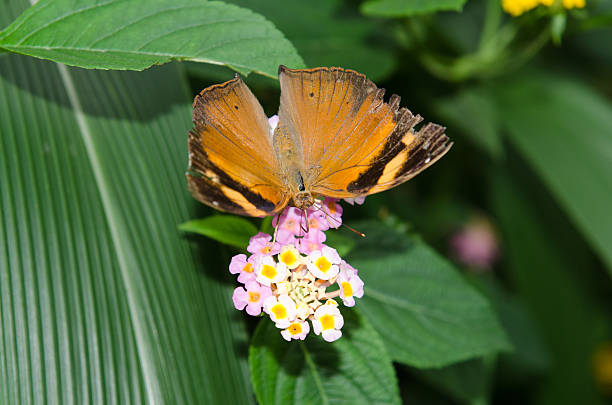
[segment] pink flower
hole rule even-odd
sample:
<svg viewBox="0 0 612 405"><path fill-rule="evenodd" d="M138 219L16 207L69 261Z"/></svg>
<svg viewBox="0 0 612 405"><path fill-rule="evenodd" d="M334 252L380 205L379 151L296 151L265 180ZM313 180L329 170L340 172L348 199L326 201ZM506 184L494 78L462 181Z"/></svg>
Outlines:
<svg viewBox="0 0 612 405"><path fill-rule="evenodd" d="M308 230L315 230L324 231L329 230L330 226L325 214L319 210L315 210L309 209L308 212Z"/></svg>
<svg viewBox="0 0 612 405"><path fill-rule="evenodd" d="M268 118L268 122L270 127L270 134L273 135L274 131L276 128L278 124L279 120L279 116L278 115L274 115Z"/></svg>
<svg viewBox="0 0 612 405"><path fill-rule="evenodd" d="M311 237L306 237L296 240L298 241L297 246L299 252L307 255L314 251L322 250L325 245L321 242L325 241L325 235L321 232L323 235L323 240L319 242L320 238L320 234L316 233Z"/></svg>
<svg viewBox="0 0 612 405"><path fill-rule="evenodd" d="M242 287L235 288L232 299L237 310L243 310L246 306L246 311L249 315L256 316L260 314L265 300L272 295L272 290L268 287L263 286L255 281L250 281L245 285L246 289Z"/></svg>
<svg viewBox="0 0 612 405"><path fill-rule="evenodd" d="M281 247L278 242L272 243L272 237L273 236L260 232L251 238L248 246L247 251L255 255L274 255L279 253Z"/></svg>
<svg viewBox="0 0 612 405"><path fill-rule="evenodd" d="M490 222L483 218L477 218L467 223L464 227L454 234L450 242L452 251L457 260L468 266L478 269L485 269L490 268L499 256L499 249L497 237L493 228Z"/></svg>
<svg viewBox="0 0 612 405"><path fill-rule="evenodd" d="M327 220L331 228L339 228L342 223L342 218L341 218L343 211L342 207L337 203L338 199L328 198L326 197L322 204L322 209L326 214Z"/></svg>
<svg viewBox="0 0 612 405"><path fill-rule="evenodd" d="M238 279L239 282L244 284L256 278L254 271L252 260L253 256L247 260L245 254L240 254L232 257L231 262L229 268L230 273L235 274L239 274Z"/></svg>
<svg viewBox="0 0 612 405"><path fill-rule="evenodd" d="M364 196L359 196L361 197L348 198L344 198L343 200L351 205L357 204L358 205L362 205L364 202L366 197Z"/></svg>
<svg viewBox="0 0 612 405"><path fill-rule="evenodd" d="M302 232L301 227L306 225L303 213L298 208L290 207L285 209L280 216L273 219L273 226L278 226L277 233L277 241L283 244L293 243L294 237Z"/></svg>
<svg viewBox="0 0 612 405"><path fill-rule="evenodd" d="M344 272L348 274L349 275L353 275L351 274L357 275L358 273L357 269L356 269L346 262L347 261L342 260L340 263L339 268L340 266L340 272Z"/></svg>

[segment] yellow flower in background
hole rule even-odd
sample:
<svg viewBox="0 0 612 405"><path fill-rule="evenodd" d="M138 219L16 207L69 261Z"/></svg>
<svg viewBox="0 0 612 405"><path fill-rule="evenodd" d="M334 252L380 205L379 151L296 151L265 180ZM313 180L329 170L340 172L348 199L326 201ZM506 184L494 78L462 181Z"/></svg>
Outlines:
<svg viewBox="0 0 612 405"><path fill-rule="evenodd" d="M564 7L567 9L576 8L584 8L586 4L586 0L563 0L562 2Z"/></svg>
<svg viewBox="0 0 612 405"><path fill-rule="evenodd" d="M502 0L502 6L505 11L515 17L516 17L541 5L548 7L552 6L559 0ZM560 0L562 4L566 9L579 8L583 8L586 4L586 0Z"/></svg>
<svg viewBox="0 0 612 405"><path fill-rule="evenodd" d="M608 394L612 394L612 342L603 342L596 350L593 355L593 370L595 379L604 392Z"/></svg>
<svg viewBox="0 0 612 405"><path fill-rule="evenodd" d="M527 11L528 11L538 6L540 2L537 0L502 0L502 6L505 11L515 17L520 15Z"/></svg>

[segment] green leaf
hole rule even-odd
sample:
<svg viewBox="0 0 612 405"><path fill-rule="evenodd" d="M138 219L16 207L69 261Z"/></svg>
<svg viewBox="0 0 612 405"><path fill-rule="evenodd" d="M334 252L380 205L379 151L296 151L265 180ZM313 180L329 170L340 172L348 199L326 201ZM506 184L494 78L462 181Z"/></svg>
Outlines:
<svg viewBox="0 0 612 405"><path fill-rule="evenodd" d="M348 308L341 308L345 323L342 329L344 335L334 343L325 342L320 336L316 336L312 330L304 342L296 341L287 342L281 337L280 332L269 319L262 319L257 327L249 352L249 360L253 385L258 401L262 405L283 404L400 404L396 377L391 361L379 336L367 321Z"/></svg>
<svg viewBox="0 0 612 405"><path fill-rule="evenodd" d="M366 15L385 17L407 17L417 15L433 13L439 11L445 11L450 10L457 11L461 11L466 0L366 0L361 7L361 11Z"/></svg>
<svg viewBox="0 0 612 405"><path fill-rule="evenodd" d="M187 192L184 175L187 157L186 138L190 123L190 104L176 66L158 67L142 73L87 71L16 55L0 58L0 218L0 360L0 403L13 404L140 404L251 403L246 364L238 349L247 337L243 326L232 320L231 287L220 283L214 246L198 254L177 229L177 225L193 215L196 203ZM203 254L207 256L206 264L196 261Z"/></svg>
<svg viewBox="0 0 612 405"><path fill-rule="evenodd" d="M612 126L612 104L579 82L560 77L551 77L547 75L532 75L512 82L500 90L500 110L511 141L531 165L593 247L606 263L612 276L612 216L609 211L612 204L612 138L609 133Z"/></svg>
<svg viewBox="0 0 612 405"><path fill-rule="evenodd" d="M386 226L365 223L355 226L368 236L358 242L346 260L358 270L365 283L365 294L356 306L370 321L382 337L393 360L422 368L440 367L471 358L509 349L510 345L486 299L463 279L454 268L420 240L403 235Z"/></svg>
<svg viewBox="0 0 612 405"><path fill-rule="evenodd" d="M388 76L395 67L395 58L392 39L389 34L389 29L379 22L364 18L353 5L342 0L287 1L281 5L275 0L229 0L229 2L248 8L260 13L270 19L286 36L297 49L308 66L337 66L354 69L374 80L378 80Z"/></svg>
<svg viewBox="0 0 612 405"><path fill-rule="evenodd" d="M70 0L41 0L26 11L0 34L0 46L10 51L86 68L142 70L156 64L161 64L174 60L185 60L226 65L242 73L253 71L275 78L279 64L302 68L303 63L293 46L269 21L252 11L217 1L191 0L82 0L77 2Z"/></svg>
<svg viewBox="0 0 612 405"><path fill-rule="evenodd" d="M473 87L461 91L457 94L437 101L436 106L438 113L449 128L461 129L462 134L467 135L468 139L492 158L497 160L503 157L503 147L498 114L494 99L486 87Z"/></svg>
<svg viewBox="0 0 612 405"><path fill-rule="evenodd" d="M592 354L599 343L610 337L609 320L596 296L600 290L589 285L594 270L598 270L586 245L563 217L558 207L535 180L533 174L518 163L492 173L490 187L494 209L499 221L504 243L507 274L522 300L534 316L543 340L550 352L552 365L545 379L541 382L538 397L541 402L549 404L576 403L601 404L606 403L598 392L592 374Z"/></svg>
<svg viewBox="0 0 612 405"><path fill-rule="evenodd" d="M203 219L193 220L184 223L179 226L180 231L197 233L208 237L220 242L245 250L251 237L255 235L258 231L255 225L247 219L231 215L215 215Z"/></svg>

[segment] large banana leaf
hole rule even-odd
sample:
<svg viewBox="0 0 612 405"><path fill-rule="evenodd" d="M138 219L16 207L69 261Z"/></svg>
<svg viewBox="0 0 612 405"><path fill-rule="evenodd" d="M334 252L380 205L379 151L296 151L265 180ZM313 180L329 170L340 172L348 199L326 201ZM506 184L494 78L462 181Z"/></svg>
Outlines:
<svg viewBox="0 0 612 405"><path fill-rule="evenodd" d="M196 260L203 253L195 251L176 229L178 224L193 216L194 203L185 188L186 132L190 125L189 99L175 65L143 72L113 72L87 71L16 55L0 57L0 404L51 404L142 403L153 404L252 403L242 342L246 332L232 321L229 285L222 284L224 269L215 265L214 254L210 251L206 262ZM21 11L16 3L8 3L8 16L0 16L0 23Z"/></svg>

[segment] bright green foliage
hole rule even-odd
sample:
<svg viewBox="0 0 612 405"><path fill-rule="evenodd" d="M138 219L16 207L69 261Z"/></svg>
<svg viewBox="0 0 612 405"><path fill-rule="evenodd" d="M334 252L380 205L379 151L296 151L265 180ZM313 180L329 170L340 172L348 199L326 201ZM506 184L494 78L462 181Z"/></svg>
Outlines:
<svg viewBox="0 0 612 405"><path fill-rule="evenodd" d="M273 25L263 17L248 10L217 1L191 0L85 0L76 2L69 0L42 0L26 11L0 34L0 47L15 52L86 68L141 70L173 60L187 60L226 65L244 73L252 71L275 77L279 63L300 68L303 64L295 49Z"/></svg>
<svg viewBox="0 0 612 405"><path fill-rule="evenodd" d="M217 215L197 220L192 220L184 223L179 226L180 231L197 233L218 241L235 247L243 250L249 244L249 239L257 233L257 229L254 224L245 218L229 215Z"/></svg>
<svg viewBox="0 0 612 405"><path fill-rule="evenodd" d="M371 224L361 224L357 226L368 237L359 241L347 259L357 269L365 284L365 296L358 302L360 311L366 316L381 335L393 360L418 367L439 367L471 358L510 349L510 345L487 300L463 279L451 265L418 239L410 238L387 227Z"/></svg>
<svg viewBox="0 0 612 405"><path fill-rule="evenodd" d="M189 103L175 67L156 68L144 73L84 71L17 55L0 58L0 218L0 359L0 404L92 403L151 404L200 403L249 403L250 390L245 369L235 346L245 338L243 326L233 323L231 315L231 290L203 274L218 271L213 265L196 262L196 254L177 230L178 224L193 216L194 203L185 186L186 136L189 125ZM207 255L215 257L215 249L206 249Z"/></svg>
<svg viewBox="0 0 612 405"><path fill-rule="evenodd" d="M362 12L367 15L386 17L403 17L433 13L437 11L450 10L460 11L467 0L366 0L361 7Z"/></svg>
<svg viewBox="0 0 612 405"><path fill-rule="evenodd" d="M249 360L254 389L260 405L311 404L348 404L400 404L395 374L390 359L378 334L366 320L349 310L343 310L345 324L343 328L344 337L333 343L327 343L320 337L311 332L304 342L287 342L281 337L280 332L269 319L262 319L254 335L249 354Z"/></svg>

